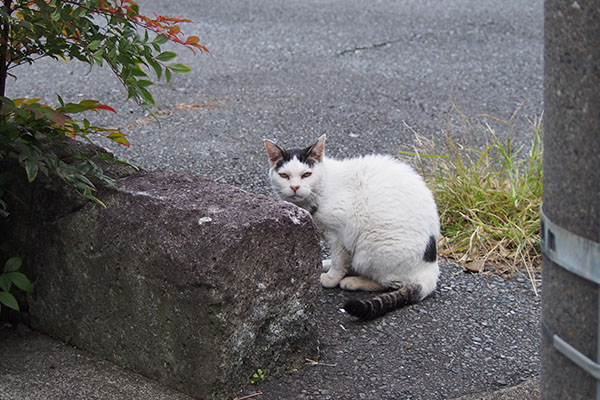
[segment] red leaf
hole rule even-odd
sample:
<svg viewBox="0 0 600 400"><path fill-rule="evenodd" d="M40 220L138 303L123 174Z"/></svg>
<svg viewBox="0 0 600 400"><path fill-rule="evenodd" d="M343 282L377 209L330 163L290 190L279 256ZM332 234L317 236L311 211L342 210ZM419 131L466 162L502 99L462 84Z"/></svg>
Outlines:
<svg viewBox="0 0 600 400"><path fill-rule="evenodd" d="M190 36L186 39L185 44L193 45L199 43L199 38L196 36Z"/></svg>
<svg viewBox="0 0 600 400"><path fill-rule="evenodd" d="M82 106L86 107L87 109L97 111L95 110L101 109L113 112L113 113L118 114L113 108L107 105L100 104L98 101L94 100L82 100L79 104Z"/></svg>
<svg viewBox="0 0 600 400"><path fill-rule="evenodd" d="M94 109L101 109L113 112L113 113L118 114L113 108L107 105L98 104L98 105L89 108Z"/></svg>

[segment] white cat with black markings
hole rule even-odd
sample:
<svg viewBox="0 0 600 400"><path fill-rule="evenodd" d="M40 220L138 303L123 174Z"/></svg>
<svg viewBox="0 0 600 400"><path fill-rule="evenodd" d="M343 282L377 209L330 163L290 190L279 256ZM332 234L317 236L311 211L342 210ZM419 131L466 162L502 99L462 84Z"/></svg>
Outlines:
<svg viewBox="0 0 600 400"><path fill-rule="evenodd" d="M317 142L307 148L286 150L269 140L264 140L270 164L269 177L278 196L309 211L331 248L331 261L323 261L325 271L320 278L322 286L328 288L339 286L344 290L390 291L365 301L349 299L343 307L348 313L365 320L378 317L394 309L421 301L435 290L439 274L436 246L440 228L437 210L432 194L421 177L408 165L389 156L375 155L340 160L324 157L325 134Z"/></svg>

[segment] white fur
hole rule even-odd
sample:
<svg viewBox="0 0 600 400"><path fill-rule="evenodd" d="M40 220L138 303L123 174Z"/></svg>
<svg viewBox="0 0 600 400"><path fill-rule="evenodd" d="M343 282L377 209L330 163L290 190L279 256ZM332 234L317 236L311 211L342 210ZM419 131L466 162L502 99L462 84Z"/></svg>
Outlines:
<svg viewBox="0 0 600 400"><path fill-rule="evenodd" d="M313 217L331 248L332 258L328 271L321 276L321 284L327 288L339 285L348 290L376 290L399 287L404 283L420 284L422 288L421 298L426 297L435 289L439 273L438 262L423 262L424 251L431 235L437 241L439 234L439 219L433 196L421 177L409 166L389 156L376 155L340 160L325 157L323 153L324 135L315 145L320 145L320 160L311 167L295 158L289 161L276 170L272 155L269 175L276 193L282 198L310 211L316 208ZM350 270L373 281L344 278ZM281 178L280 173L287 174L287 178ZM308 171L312 175L302 178ZM292 188L299 187L295 192Z"/></svg>

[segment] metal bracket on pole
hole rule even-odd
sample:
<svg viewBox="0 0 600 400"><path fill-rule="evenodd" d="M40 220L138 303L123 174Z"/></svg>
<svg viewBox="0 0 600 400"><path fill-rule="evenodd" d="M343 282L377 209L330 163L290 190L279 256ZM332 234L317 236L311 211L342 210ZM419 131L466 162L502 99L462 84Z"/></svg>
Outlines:
<svg viewBox="0 0 600 400"><path fill-rule="evenodd" d="M543 253L556 264L569 271L579 276L596 283L600 285L600 243L588 239L575 234L555 224L546 217L542 209L540 209L541 221L541 245Z"/></svg>
<svg viewBox="0 0 600 400"><path fill-rule="evenodd" d="M585 279L600 285L600 243L588 239L575 234L550 221L541 207L540 211L541 221L541 246L544 254L557 265ZM600 365L589 358L559 336L552 333L543 320L542 329L544 335L550 339L554 348L593 377L597 381L596 399L600 400ZM600 295L599 298L597 345L597 356L600 361Z"/></svg>
<svg viewBox="0 0 600 400"><path fill-rule="evenodd" d="M600 381L600 365L589 358L557 335L550 331L546 324L542 321L542 329L543 333L552 343L553 347L570 360L588 373L598 381Z"/></svg>

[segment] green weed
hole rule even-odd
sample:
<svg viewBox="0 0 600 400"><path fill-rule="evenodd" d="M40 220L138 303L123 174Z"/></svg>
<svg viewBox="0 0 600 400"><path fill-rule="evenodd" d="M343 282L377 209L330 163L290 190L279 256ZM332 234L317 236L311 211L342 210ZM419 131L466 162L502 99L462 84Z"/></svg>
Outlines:
<svg viewBox="0 0 600 400"><path fill-rule="evenodd" d="M433 191L439 211L443 237L440 246L440 254L473 271L496 269L505 272L524 266L533 281L533 272L541 263L539 212L542 198L542 116L530 121L532 128L530 144L515 146L513 137L516 113L507 121L487 115L482 116L486 122L476 126L461 113L459 113L462 123L461 136L477 134L476 140L484 139L485 144L479 149L464 146L450 136L449 130L443 131L442 140L427 139L415 132L417 143L412 152L401 151L401 155L410 157L426 179ZM509 130L503 141L492 125Z"/></svg>
<svg viewBox="0 0 600 400"><path fill-rule="evenodd" d="M261 382L265 379L265 375L263 371L260 368L256 370L256 371L252 376L250 380L251 384L253 384L255 385Z"/></svg>

